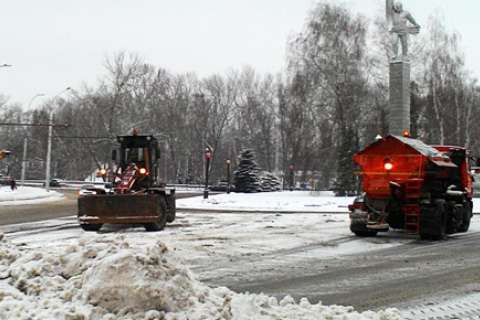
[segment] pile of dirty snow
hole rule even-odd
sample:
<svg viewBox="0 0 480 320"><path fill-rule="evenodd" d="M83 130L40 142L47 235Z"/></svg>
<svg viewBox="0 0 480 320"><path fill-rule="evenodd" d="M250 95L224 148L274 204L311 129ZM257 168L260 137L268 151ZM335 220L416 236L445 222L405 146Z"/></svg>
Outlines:
<svg viewBox="0 0 480 320"><path fill-rule="evenodd" d="M136 319L148 320L217 319L375 319L381 320L401 319L397 309L375 312L369 311L362 313L355 312L351 307L324 306L320 303L312 304L305 298L296 303L289 295L280 301L273 297L253 294L238 294L226 288L211 288L196 280L184 263L161 242L132 245L126 236L110 235L92 235L71 243L51 245L40 244L36 247L12 243L0 234L0 319L42 319L91 320Z"/></svg>

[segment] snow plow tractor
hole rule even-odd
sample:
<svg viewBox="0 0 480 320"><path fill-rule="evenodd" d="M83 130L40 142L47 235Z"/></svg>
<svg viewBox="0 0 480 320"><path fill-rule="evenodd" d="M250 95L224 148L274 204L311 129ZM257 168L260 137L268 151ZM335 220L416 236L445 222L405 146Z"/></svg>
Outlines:
<svg viewBox="0 0 480 320"><path fill-rule="evenodd" d="M103 189L96 189L94 194L80 195L78 199L78 220L82 228L87 231L97 231L105 224L142 224L147 231L161 231L167 223L175 220L175 189L166 189L165 185L160 184L158 179L159 169L158 162L160 153L157 141L153 135L144 136L138 135L134 132L133 136L120 136L116 138L121 148L112 152L112 157L117 165L117 169L114 175L112 191L107 192Z"/></svg>
<svg viewBox="0 0 480 320"><path fill-rule="evenodd" d="M375 236L379 232L386 232L390 229L402 229L409 234L418 234L422 239L439 240L450 234L468 231L472 214L472 178L470 171L468 151L463 147L443 146L429 146L419 140L400 136L387 136L376 141L354 156L354 160L360 168L359 174L362 179L362 195L349 206L351 223L350 228L353 233L362 237Z"/></svg>

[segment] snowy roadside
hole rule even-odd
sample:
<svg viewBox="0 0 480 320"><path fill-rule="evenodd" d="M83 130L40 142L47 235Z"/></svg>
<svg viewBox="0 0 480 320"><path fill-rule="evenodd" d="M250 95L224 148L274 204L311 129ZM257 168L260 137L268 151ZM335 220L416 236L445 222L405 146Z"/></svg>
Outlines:
<svg viewBox="0 0 480 320"><path fill-rule="evenodd" d="M203 196L177 200L177 208L180 210L184 209L191 210L205 210L219 212L225 212L232 211L239 212L270 213L274 212L289 213L347 213L349 204L353 202L354 197L335 197L332 192L286 191L284 192L252 193L252 194L237 193L210 195L208 199L203 199Z"/></svg>
<svg viewBox="0 0 480 320"><path fill-rule="evenodd" d="M55 191L51 191L47 192L45 189L41 188L33 187L20 186L15 190L11 190L10 186L2 186L0 189L0 206L13 206L20 205L33 204L56 201L62 200L64 198L63 194Z"/></svg>
<svg viewBox="0 0 480 320"><path fill-rule="evenodd" d="M206 200L201 196L177 200L177 209L193 211L198 210L213 212L277 213L327 213L331 214L336 213L348 213L348 205L352 204L355 197L335 197L333 192L323 191L292 191L294 192L286 191L282 192L258 193L247 194L237 193L211 195ZM473 198L473 210L475 214L480 214L480 198Z"/></svg>

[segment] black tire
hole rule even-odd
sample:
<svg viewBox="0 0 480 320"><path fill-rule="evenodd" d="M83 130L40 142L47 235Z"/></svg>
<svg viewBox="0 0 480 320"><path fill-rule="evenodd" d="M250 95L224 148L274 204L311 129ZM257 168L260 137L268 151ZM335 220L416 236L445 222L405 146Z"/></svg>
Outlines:
<svg viewBox="0 0 480 320"><path fill-rule="evenodd" d="M352 222L350 226L350 229L352 233L359 237L374 237L376 236L378 232L376 231L371 230L366 227L366 224L362 223L355 222L355 223Z"/></svg>
<svg viewBox="0 0 480 320"><path fill-rule="evenodd" d="M441 240L446 237L447 221L446 217L445 200L441 199L434 200L433 206L422 209L420 228L420 238L423 240Z"/></svg>
<svg viewBox="0 0 480 320"><path fill-rule="evenodd" d="M167 222L167 217L168 215L166 201L164 198L160 198L160 202L158 207L157 209L158 219L156 222L148 223L144 224L145 231L152 232L160 231L164 229Z"/></svg>
<svg viewBox="0 0 480 320"><path fill-rule="evenodd" d="M176 211L175 202L175 198L171 196L170 196L166 198L167 210L167 222L170 223L174 221L176 217Z"/></svg>
<svg viewBox="0 0 480 320"><path fill-rule="evenodd" d="M458 231L461 232L466 232L468 231L470 226L471 220L473 213L473 208L472 210L473 205L471 201L468 201L466 206L467 206L465 211L464 212L463 222Z"/></svg>
<svg viewBox="0 0 480 320"><path fill-rule="evenodd" d="M424 232L425 231L420 230L420 239L423 240L433 240L432 236L428 233Z"/></svg>
<svg viewBox="0 0 480 320"><path fill-rule="evenodd" d="M170 223L174 221L176 217L176 211L174 210L169 210L167 216L167 222Z"/></svg>
<svg viewBox="0 0 480 320"><path fill-rule="evenodd" d="M101 228L103 224L80 224L81 228L85 231L99 231Z"/></svg>

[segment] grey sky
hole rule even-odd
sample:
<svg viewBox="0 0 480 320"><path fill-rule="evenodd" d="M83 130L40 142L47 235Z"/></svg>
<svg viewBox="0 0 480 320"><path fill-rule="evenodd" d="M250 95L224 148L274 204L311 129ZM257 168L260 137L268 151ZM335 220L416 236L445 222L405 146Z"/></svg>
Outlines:
<svg viewBox="0 0 480 320"><path fill-rule="evenodd" d="M68 86L79 89L83 82L93 86L104 72L103 64L106 57L122 50L137 53L150 63L167 69L172 72L193 71L203 76L213 73L223 73L230 69L250 65L260 72L277 72L283 69L285 58L285 47L288 35L301 30L307 13L314 6L315 0L84 0L11 0L2 2L0 33L3 45L0 55L0 64L6 63L13 64L13 68L0 68L0 93L8 95L11 102L19 102L27 105L35 94L44 93L46 98L54 96ZM480 76L480 44L477 33L480 5L479 0L404 0L404 6L413 13L419 24L425 24L427 18L437 9L441 10L450 29L458 31L462 36L469 69L473 71L475 76ZM345 0L352 10L372 18L377 12L382 12L385 0ZM39 97L34 101L36 106L43 98Z"/></svg>

